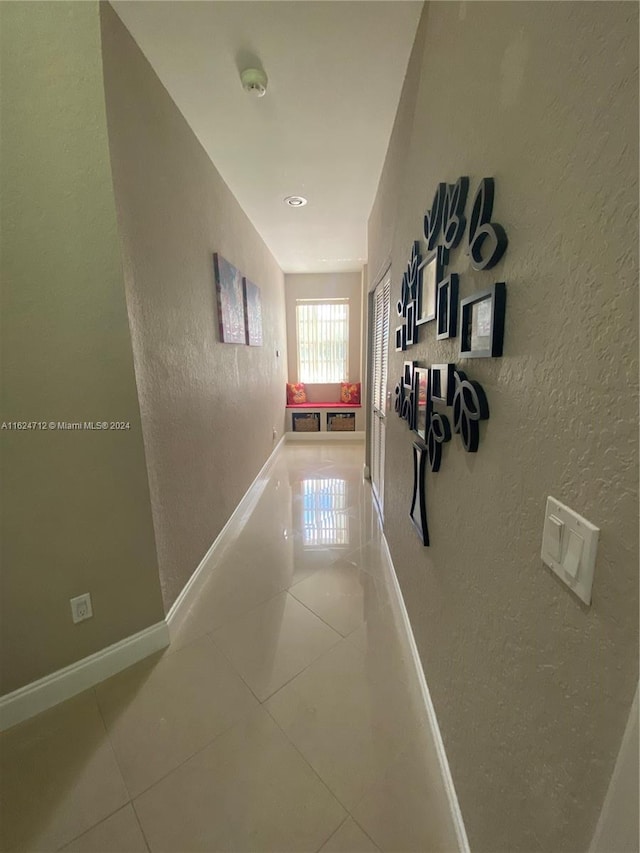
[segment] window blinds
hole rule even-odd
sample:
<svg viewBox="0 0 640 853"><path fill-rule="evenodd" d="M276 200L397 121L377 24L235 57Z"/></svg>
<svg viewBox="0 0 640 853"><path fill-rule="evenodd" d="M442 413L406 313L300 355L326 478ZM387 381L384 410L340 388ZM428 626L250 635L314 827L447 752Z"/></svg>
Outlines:
<svg viewBox="0 0 640 853"><path fill-rule="evenodd" d="M334 383L348 380L349 310L348 300L297 300L296 307L297 338L298 344L298 381L310 383Z"/></svg>

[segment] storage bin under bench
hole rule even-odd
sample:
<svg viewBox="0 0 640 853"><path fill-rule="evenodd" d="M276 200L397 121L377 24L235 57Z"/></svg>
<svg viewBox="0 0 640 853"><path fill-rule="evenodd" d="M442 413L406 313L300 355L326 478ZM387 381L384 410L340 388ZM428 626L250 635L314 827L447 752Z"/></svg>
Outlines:
<svg viewBox="0 0 640 853"><path fill-rule="evenodd" d="M328 402L310 402L295 404L290 404L286 406L291 415L287 425L288 431L299 432L354 432L363 428L359 425L361 404L357 404L327 401Z"/></svg>

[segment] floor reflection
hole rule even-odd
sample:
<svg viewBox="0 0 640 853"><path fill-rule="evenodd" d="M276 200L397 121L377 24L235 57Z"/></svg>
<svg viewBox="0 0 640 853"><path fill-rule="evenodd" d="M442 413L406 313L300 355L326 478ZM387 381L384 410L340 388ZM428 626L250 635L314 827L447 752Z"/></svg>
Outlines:
<svg viewBox="0 0 640 853"><path fill-rule="evenodd" d="M348 516L345 511L347 507L347 481L339 478L309 478L301 481L302 497L302 522L303 544L305 548L321 547L329 545L345 546L350 543Z"/></svg>

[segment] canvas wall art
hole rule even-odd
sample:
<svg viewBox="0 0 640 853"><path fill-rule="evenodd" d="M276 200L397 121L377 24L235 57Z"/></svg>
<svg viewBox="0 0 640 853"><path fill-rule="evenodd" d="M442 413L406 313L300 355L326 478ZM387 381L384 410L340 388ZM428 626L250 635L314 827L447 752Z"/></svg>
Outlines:
<svg viewBox="0 0 640 853"><path fill-rule="evenodd" d="M262 309L260 288L244 277L244 303L246 323L246 343L251 346L263 346L262 320Z"/></svg>
<svg viewBox="0 0 640 853"><path fill-rule="evenodd" d="M219 254L215 252L214 260L220 339L222 343L246 344L246 330L243 288L243 278L239 270Z"/></svg>

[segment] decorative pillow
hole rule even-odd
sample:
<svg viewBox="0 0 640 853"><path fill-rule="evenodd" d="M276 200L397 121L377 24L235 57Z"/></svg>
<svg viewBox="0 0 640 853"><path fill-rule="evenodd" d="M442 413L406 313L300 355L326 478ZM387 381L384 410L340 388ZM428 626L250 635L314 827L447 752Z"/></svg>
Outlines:
<svg viewBox="0 0 640 853"><path fill-rule="evenodd" d="M287 405L306 403L307 399L304 383L287 383Z"/></svg>
<svg viewBox="0 0 640 853"><path fill-rule="evenodd" d="M349 404L360 404L361 384L359 383L351 383L341 382L341 402Z"/></svg>

